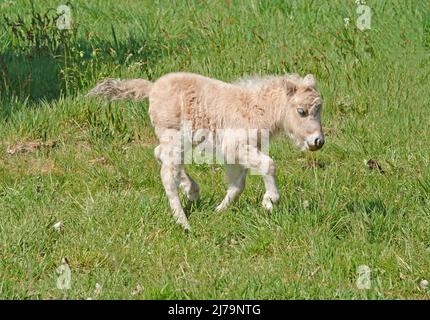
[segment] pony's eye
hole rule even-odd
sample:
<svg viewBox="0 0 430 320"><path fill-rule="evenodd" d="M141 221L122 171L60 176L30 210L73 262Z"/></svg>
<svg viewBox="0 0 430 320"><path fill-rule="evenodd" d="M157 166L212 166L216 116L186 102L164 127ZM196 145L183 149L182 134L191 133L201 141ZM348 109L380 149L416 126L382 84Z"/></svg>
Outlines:
<svg viewBox="0 0 430 320"><path fill-rule="evenodd" d="M298 108L297 111L301 117L305 117L306 115L306 111L302 108Z"/></svg>

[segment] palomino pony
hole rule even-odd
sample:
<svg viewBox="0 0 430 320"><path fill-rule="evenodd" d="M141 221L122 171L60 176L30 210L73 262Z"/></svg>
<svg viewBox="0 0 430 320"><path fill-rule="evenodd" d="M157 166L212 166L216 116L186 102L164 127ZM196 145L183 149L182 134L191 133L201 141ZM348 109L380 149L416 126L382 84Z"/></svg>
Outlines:
<svg viewBox="0 0 430 320"><path fill-rule="evenodd" d="M181 204L178 190L180 186L190 201L196 200L199 196L199 185L185 172L183 159L184 141L188 139L192 145L209 139L210 135L218 130L254 130L253 138L230 134L216 135L216 141L210 142L218 147L216 151L227 157L226 169L228 184L227 195L217 207L217 211L223 210L241 194L245 185L245 178L249 168L263 176L266 191L261 202L264 208L271 211L280 198L276 182L274 161L261 148L263 133L273 134L280 131L285 132L297 145L300 149L314 151L320 149L324 143L321 121L322 101L313 76L309 74L303 78L296 75L274 76L246 79L233 83L227 83L192 73L170 73L153 82L141 79L123 80L108 79L101 82L87 94L91 96L103 96L113 100L129 99L138 100L149 98L149 110L150 118L160 143L155 149L155 155L161 164L161 178L175 219L184 229L189 230L190 226ZM198 134L199 140L192 136L203 129L207 135Z"/></svg>

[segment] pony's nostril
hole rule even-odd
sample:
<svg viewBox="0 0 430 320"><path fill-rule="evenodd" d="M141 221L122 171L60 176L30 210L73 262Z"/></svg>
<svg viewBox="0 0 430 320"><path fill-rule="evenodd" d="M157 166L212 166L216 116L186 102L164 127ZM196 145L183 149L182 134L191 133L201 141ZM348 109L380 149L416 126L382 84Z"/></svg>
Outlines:
<svg viewBox="0 0 430 320"><path fill-rule="evenodd" d="M324 144L324 140L320 137L319 137L315 139L314 144L316 146L320 147Z"/></svg>

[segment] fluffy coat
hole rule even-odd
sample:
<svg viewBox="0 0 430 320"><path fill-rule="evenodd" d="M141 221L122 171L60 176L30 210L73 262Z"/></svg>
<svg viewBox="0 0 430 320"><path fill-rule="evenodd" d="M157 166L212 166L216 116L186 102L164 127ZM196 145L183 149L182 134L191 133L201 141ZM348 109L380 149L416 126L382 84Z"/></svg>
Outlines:
<svg viewBox="0 0 430 320"><path fill-rule="evenodd" d="M101 82L87 94L91 96L103 96L113 100L129 99L138 100L149 98L149 114L160 143L155 149L155 155L161 164L161 178L176 221L186 229L191 229L179 199L178 187L182 188L191 202L199 197L199 188L196 182L186 173L179 153L174 151L183 134L185 124L190 125L192 133L202 129L211 132L221 129L251 129L260 132L265 129L272 134L279 131L283 131L292 138L301 149L316 150L322 147L324 140L320 118L322 101L316 87L316 82L312 74L302 78L297 75L274 76L243 79L233 83L228 83L191 73L170 73L153 82L141 79L121 80L108 79ZM270 211L279 200L279 194L276 183L274 162L267 154L263 153L257 145L240 140L242 153L234 154L235 163L226 163L228 185L227 194L216 210L223 210L240 195L244 188L247 171L251 169L263 176L266 192L263 198L263 206ZM221 142L223 152L233 145L238 146L238 141L229 136L224 136Z"/></svg>

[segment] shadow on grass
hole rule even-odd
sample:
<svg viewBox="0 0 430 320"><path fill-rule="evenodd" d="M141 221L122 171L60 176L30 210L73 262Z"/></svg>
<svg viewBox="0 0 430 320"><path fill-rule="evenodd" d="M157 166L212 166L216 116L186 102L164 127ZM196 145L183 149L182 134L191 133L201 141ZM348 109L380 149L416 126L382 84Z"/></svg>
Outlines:
<svg viewBox="0 0 430 320"><path fill-rule="evenodd" d="M140 74L144 74L146 78L151 79L159 75L153 75L152 70L162 56L180 52L189 45L187 40L169 36L157 23L150 25L142 21L142 30L138 33L132 31L119 39L116 34L117 25L107 21L108 30L103 30L105 35L100 35L94 30L84 30L80 24L74 24L68 29L59 29L57 22L58 16L53 8L47 9L43 12L36 12L32 2L17 15L11 15L1 14L0 19L0 29L2 34L0 46L0 102L2 106L0 110L0 119L6 120L17 110L21 110L26 107L37 107L42 102L52 102L66 96L73 96L77 93L92 86L102 78L111 77L127 77L129 73L136 71ZM65 3L73 8L73 4Z"/></svg>
<svg viewBox="0 0 430 320"><path fill-rule="evenodd" d="M391 206L387 207L378 197L373 199L366 199L348 202L345 207L347 215L343 215L341 219L337 219L333 222L332 229L336 238L340 240L351 236L352 235L359 233L366 236L367 241L370 243L379 243L391 239L392 235L398 230L398 226L393 218L394 214L399 211L397 208Z"/></svg>
<svg viewBox="0 0 430 320"><path fill-rule="evenodd" d="M209 215L207 214L215 213L215 209L218 204L217 200L213 194L212 196L203 198L204 199L200 198L199 199L191 202L186 199L183 199L182 203L184 204L184 210L188 218L189 217L195 213L203 213Z"/></svg>
<svg viewBox="0 0 430 320"><path fill-rule="evenodd" d="M50 101L59 99L61 95L72 94L87 86L94 76L101 72L108 73L112 70L101 70L107 67L115 67L132 61L130 57L134 60L145 61L141 66L143 72L147 71L149 65L155 64L161 55L161 49L157 43L151 43L146 39L136 39L131 37L119 42L113 43L109 41L96 41L92 43L83 41L78 42L75 46L57 54L53 54L38 50L33 50L28 53L19 53L18 50L8 49L0 53L0 72L2 79L0 85L1 99L8 100L15 97L21 100L27 99L31 102Z"/></svg>
<svg viewBox="0 0 430 320"><path fill-rule="evenodd" d="M346 205L346 209L349 213L353 213L359 211L363 211L368 215L383 215L383 216L387 215L387 209L384 203L379 199L369 199L371 200L356 201L350 202Z"/></svg>

